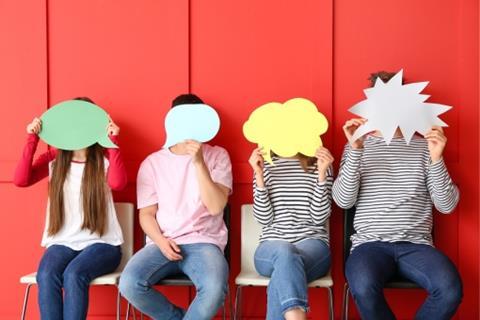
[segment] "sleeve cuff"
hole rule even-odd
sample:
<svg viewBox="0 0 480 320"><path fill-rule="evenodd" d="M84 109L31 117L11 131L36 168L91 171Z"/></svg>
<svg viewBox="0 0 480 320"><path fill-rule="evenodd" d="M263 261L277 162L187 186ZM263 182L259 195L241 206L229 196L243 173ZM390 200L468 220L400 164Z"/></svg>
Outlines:
<svg viewBox="0 0 480 320"><path fill-rule="evenodd" d="M434 174L440 174L447 170L446 169L445 163L443 157L440 160L434 163L432 161L429 165L429 170Z"/></svg>
<svg viewBox="0 0 480 320"><path fill-rule="evenodd" d="M265 187L261 187L255 186L255 191L257 192L266 194L267 192L267 188Z"/></svg>
<svg viewBox="0 0 480 320"><path fill-rule="evenodd" d="M115 144L118 145L119 139L119 135L110 135L108 136L111 141Z"/></svg>
<svg viewBox="0 0 480 320"><path fill-rule="evenodd" d="M348 158L355 160L356 160L360 159L363 153L363 149L357 149L349 148L348 154Z"/></svg>
<svg viewBox="0 0 480 320"><path fill-rule="evenodd" d="M39 136L37 134L33 133L28 133L27 137L27 141L30 142L38 142L39 140Z"/></svg>
<svg viewBox="0 0 480 320"><path fill-rule="evenodd" d="M325 186L327 183L328 176L327 179L323 180L325 181L319 181L317 178L317 183L316 185L320 187Z"/></svg>

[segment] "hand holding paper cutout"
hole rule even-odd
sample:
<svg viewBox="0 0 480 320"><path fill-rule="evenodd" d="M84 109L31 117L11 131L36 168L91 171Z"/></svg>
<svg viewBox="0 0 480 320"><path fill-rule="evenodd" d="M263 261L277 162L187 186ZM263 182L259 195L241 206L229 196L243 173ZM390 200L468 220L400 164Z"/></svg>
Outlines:
<svg viewBox="0 0 480 320"><path fill-rule="evenodd" d="M167 148L186 140L194 140L202 143L207 142L214 138L218 132L220 127L220 120L216 111L211 107L205 104L185 104L183 105L177 105L168 112L165 119L165 126L167 138L163 148Z"/></svg>
<svg viewBox="0 0 480 320"><path fill-rule="evenodd" d="M264 175L263 174L264 162L263 152L262 154L262 148L258 148L254 149L249 159L249 163L254 171L254 173L259 175L260 176Z"/></svg>
<svg viewBox="0 0 480 320"><path fill-rule="evenodd" d="M91 103L80 100L70 100L59 103L48 110L41 116L42 127L39 133L39 137L48 144L63 150L77 150L85 148L97 143L106 148L117 148L117 146L109 139L107 129L109 122L108 114L101 108Z"/></svg>
<svg viewBox="0 0 480 320"><path fill-rule="evenodd" d="M431 159L434 163L440 160L442 156L444 149L446 145L447 139L443 132L443 128L435 126L430 130L429 130L425 136L428 142L428 147Z"/></svg>
<svg viewBox="0 0 480 320"><path fill-rule="evenodd" d="M401 128L400 129L408 145L416 131L424 136L434 126L441 126L446 128L447 124L437 117L452 108L445 105L425 102L430 96L419 93L429 84L425 82L410 83L403 86L402 82L403 70L400 70L395 76L385 83L378 77L375 83L375 86L364 90L367 99L360 102L353 106L349 111L368 120L356 130L350 140L350 144L370 131L379 130L383 136L386 143L389 144L394 135L397 128Z"/></svg>
<svg viewBox="0 0 480 320"><path fill-rule="evenodd" d="M28 123L26 130L28 134L36 134L38 135L41 130L41 120L37 117L33 119L33 120L29 125Z"/></svg>
<svg viewBox="0 0 480 320"><path fill-rule="evenodd" d="M263 177L264 164L263 149L261 148L258 148L254 149L249 159L249 163L251 166L254 172L255 176L255 182L257 187L263 188L265 187L264 176Z"/></svg>
<svg viewBox="0 0 480 320"><path fill-rule="evenodd" d="M334 160L334 159L330 152L327 148L323 147L319 147L316 151L315 156L317 159L317 164L319 179L322 182L326 180L327 173L328 169L332 164Z"/></svg>
<svg viewBox="0 0 480 320"><path fill-rule="evenodd" d="M195 164L201 164L204 162L202 150L202 144L194 140L185 140L187 153L188 154L192 157L192 162Z"/></svg>
<svg viewBox="0 0 480 320"><path fill-rule="evenodd" d="M112 120L110 116L109 117L109 123L107 129L108 135L116 136L119 135L120 129L118 125Z"/></svg>
<svg viewBox="0 0 480 320"><path fill-rule="evenodd" d="M343 127L343 130L346 137L350 144L353 149L363 149L363 137L361 137L353 141L351 139L356 130L362 125L366 123L366 119L357 118L359 119L351 119L347 121Z"/></svg>
<svg viewBox="0 0 480 320"><path fill-rule="evenodd" d="M270 154L270 150L282 157L292 157L299 153L308 156L313 157L318 147L322 146L320 135L326 132L328 127L328 123L324 115L319 112L313 102L303 98L294 98L282 104L277 102L268 103L259 107L251 113L248 121L244 123L243 130L244 136L251 142L256 143L263 148L264 159L268 162L273 164Z"/></svg>

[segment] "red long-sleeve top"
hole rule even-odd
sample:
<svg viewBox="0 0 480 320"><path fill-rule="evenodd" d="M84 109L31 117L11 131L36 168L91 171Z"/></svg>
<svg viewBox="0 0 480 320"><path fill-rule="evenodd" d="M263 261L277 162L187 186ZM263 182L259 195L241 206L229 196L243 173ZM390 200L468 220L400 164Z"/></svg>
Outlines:
<svg viewBox="0 0 480 320"><path fill-rule="evenodd" d="M17 166L14 177L13 182L16 186L23 187L28 187L43 179L49 175L49 163L55 159L57 150L51 149L46 152L39 155L34 162L33 159L38 145L39 137L35 134L28 134L27 142L23 150L22 156ZM127 175L125 167L119 148L107 148L105 154L105 155L109 161L109 165L107 171L107 183L112 190L118 191L123 189L127 184ZM118 146L118 136L111 135L110 139Z"/></svg>

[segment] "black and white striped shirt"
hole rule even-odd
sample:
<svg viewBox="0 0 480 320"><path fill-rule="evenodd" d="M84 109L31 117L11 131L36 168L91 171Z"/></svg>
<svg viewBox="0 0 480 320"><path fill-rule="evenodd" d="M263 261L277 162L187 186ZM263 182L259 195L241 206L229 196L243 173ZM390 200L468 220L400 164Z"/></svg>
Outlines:
<svg viewBox="0 0 480 320"><path fill-rule="evenodd" d="M388 146L381 137L369 135L365 138L363 150L354 150L347 144L341 161L339 174L333 186L333 197L338 206L345 209L356 206L356 212L354 220L354 228L356 232L351 238L352 242L352 249L363 243L373 241L384 241L388 242L405 241L415 243L432 245L432 203L441 213L449 213L453 211L459 200L458 188L453 184L443 160L431 164L427 141L423 138L415 136L408 146L403 138L394 138Z"/></svg>
<svg viewBox="0 0 480 320"><path fill-rule="evenodd" d="M264 169L264 176L265 188L258 188L254 180L254 202L253 209L255 218L263 226L260 241L271 240L283 240L294 243L307 239L320 239L329 244L329 238L327 225L331 210L331 188L333 183L332 170L328 170L326 182L319 182L317 166L309 167L309 171L305 173L298 159L292 159L273 157L274 166L265 162Z"/></svg>

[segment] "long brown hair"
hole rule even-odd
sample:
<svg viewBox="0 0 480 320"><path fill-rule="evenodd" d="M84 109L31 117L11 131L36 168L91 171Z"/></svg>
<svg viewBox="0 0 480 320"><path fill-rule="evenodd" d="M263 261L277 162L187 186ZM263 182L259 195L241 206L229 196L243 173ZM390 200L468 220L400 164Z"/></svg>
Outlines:
<svg viewBox="0 0 480 320"><path fill-rule="evenodd" d="M309 157L304 155L300 153L299 152L296 156L296 157L300 162L302 169L306 172L312 171L308 168L315 165L317 160L316 157Z"/></svg>
<svg viewBox="0 0 480 320"><path fill-rule="evenodd" d="M82 229L89 229L92 233L96 233L102 236L106 230L107 210L107 186L105 177L104 154L103 147L97 144L95 144L87 148L87 159L84 170L82 180L81 193L84 217L83 220ZM49 185L49 197L50 203L48 233L51 236L59 232L64 222L64 195L63 188L70 168L73 155L73 151L59 150L52 167L51 179Z"/></svg>

